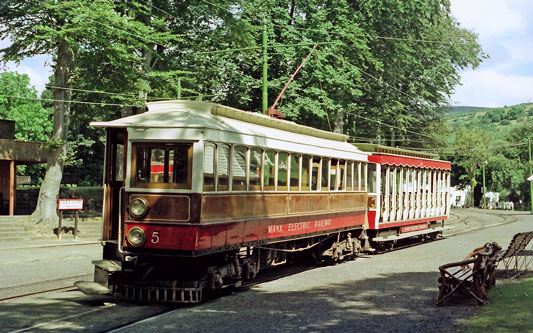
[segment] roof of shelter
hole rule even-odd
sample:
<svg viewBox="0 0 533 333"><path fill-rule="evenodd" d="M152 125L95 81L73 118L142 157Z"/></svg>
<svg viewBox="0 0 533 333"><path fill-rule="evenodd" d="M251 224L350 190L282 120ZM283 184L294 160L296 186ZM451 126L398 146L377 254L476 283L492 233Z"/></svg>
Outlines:
<svg viewBox="0 0 533 333"><path fill-rule="evenodd" d="M41 143L37 142L31 142L12 140L0 139L0 160L4 160L15 161L21 163L29 164L36 163L46 163L47 160L45 151L41 149Z"/></svg>

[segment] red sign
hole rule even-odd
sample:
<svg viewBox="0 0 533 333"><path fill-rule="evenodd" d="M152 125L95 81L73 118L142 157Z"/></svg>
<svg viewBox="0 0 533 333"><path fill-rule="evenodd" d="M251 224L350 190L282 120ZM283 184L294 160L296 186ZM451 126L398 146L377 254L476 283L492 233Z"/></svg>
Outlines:
<svg viewBox="0 0 533 333"><path fill-rule="evenodd" d="M83 199L59 199L58 202L58 210L82 210L83 208Z"/></svg>
<svg viewBox="0 0 533 333"><path fill-rule="evenodd" d="M421 230L428 229L428 224L426 223L422 224L419 224L406 226L401 228L401 233L412 232Z"/></svg>

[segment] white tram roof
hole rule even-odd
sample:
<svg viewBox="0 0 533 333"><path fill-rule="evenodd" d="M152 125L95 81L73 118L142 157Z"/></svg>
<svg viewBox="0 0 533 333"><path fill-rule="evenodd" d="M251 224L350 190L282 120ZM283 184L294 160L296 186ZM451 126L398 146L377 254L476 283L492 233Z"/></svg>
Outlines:
<svg viewBox="0 0 533 333"><path fill-rule="evenodd" d="M283 120L276 119L259 113L248 112L214 103L199 101L172 101L147 102L148 112L105 122L91 122L90 126L99 127L110 127L148 129L195 128L203 128L252 136L297 143L301 145L308 145L329 149L346 152L358 155L358 159L365 160L370 153L364 152L347 142L348 136L342 134L329 132Z"/></svg>

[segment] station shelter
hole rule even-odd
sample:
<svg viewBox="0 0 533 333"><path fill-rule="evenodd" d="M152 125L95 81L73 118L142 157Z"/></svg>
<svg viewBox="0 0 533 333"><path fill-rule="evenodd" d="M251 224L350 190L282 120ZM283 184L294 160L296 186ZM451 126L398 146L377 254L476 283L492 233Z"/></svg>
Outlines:
<svg viewBox="0 0 533 333"><path fill-rule="evenodd" d="M30 142L15 140L15 122L8 120L0 120L0 215L14 215L16 204L16 188L17 184L16 167L19 165L26 165L42 163L46 163L46 153L41 148L41 143L37 142Z"/></svg>

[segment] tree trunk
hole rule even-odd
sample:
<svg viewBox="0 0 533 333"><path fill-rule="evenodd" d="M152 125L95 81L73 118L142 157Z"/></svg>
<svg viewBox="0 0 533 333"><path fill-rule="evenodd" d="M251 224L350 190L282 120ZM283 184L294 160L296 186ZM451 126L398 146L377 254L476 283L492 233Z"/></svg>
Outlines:
<svg viewBox="0 0 533 333"><path fill-rule="evenodd" d="M39 193L37 206L31 217L32 223L40 225L48 230L52 227L56 226L58 221L57 208L57 204L62 176L64 161L67 155L67 140L70 105L70 91L67 89L69 85L69 77L72 70L73 62L73 51L65 40L61 40L58 44L58 54L54 73L55 79L55 86L60 88L54 88L54 125L51 143L47 156L47 162L46 173L41 187Z"/></svg>
<svg viewBox="0 0 533 333"><path fill-rule="evenodd" d="M341 133L341 135L344 131L344 111L342 110L340 110L336 115L334 123L334 133Z"/></svg>

